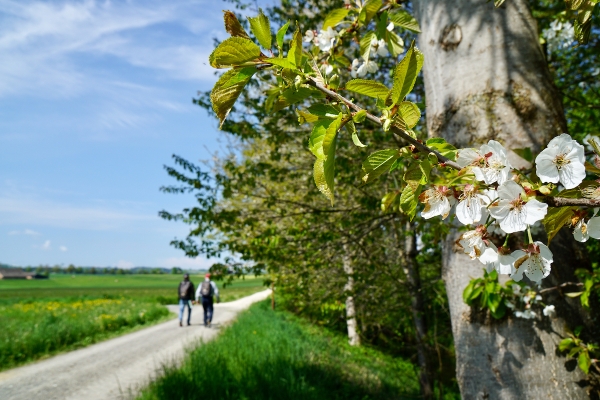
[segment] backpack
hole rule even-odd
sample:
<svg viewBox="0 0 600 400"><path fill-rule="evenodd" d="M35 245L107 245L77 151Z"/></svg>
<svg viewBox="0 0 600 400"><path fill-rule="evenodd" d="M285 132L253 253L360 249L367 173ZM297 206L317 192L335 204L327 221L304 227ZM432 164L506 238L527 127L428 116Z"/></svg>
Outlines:
<svg viewBox="0 0 600 400"><path fill-rule="evenodd" d="M213 289L210 281L204 281L203 283L202 281L200 292L202 296L208 297L212 297L213 295Z"/></svg>
<svg viewBox="0 0 600 400"><path fill-rule="evenodd" d="M191 286L191 282L189 281L183 281L179 288L179 292L180 298L184 298L188 297L188 294L190 290Z"/></svg>

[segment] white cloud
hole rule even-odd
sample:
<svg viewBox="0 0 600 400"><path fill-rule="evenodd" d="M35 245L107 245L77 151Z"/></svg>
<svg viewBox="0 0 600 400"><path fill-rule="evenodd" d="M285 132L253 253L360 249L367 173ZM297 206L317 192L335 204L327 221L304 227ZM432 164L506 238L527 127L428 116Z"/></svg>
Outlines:
<svg viewBox="0 0 600 400"><path fill-rule="evenodd" d="M170 257L159 262L160 265L167 268L178 267L185 269L208 269L215 263L219 261L216 259L208 259L200 257L195 258L181 257Z"/></svg>
<svg viewBox="0 0 600 400"><path fill-rule="evenodd" d="M79 94L96 86L103 87L107 80L107 70L99 70L96 65L111 61L107 56L133 66L159 71L171 78L215 81L211 69L207 64L207 59L212 47L213 31L226 36L222 28L220 2L194 1L167 2L145 1L110 2L106 1L64 1L59 3L0 0L0 60L0 95L30 93L43 94L53 97L69 97ZM190 19L190 15L197 15L201 9L201 19Z"/></svg>
<svg viewBox="0 0 600 400"><path fill-rule="evenodd" d="M116 265L118 268L127 269L133 268L135 265L134 263L127 261L121 260L119 261L118 261Z"/></svg>
<svg viewBox="0 0 600 400"><path fill-rule="evenodd" d="M63 245L62 244L59 248L60 251L65 252L69 249L65 246Z"/></svg>
<svg viewBox="0 0 600 400"><path fill-rule="evenodd" d="M50 250L51 248L51 242L50 240L46 240L41 247L44 250Z"/></svg>

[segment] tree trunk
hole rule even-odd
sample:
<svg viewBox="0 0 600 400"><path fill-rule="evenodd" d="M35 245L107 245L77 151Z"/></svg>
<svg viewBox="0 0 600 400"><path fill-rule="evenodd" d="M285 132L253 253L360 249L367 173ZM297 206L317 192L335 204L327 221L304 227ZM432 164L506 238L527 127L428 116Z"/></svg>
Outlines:
<svg viewBox="0 0 600 400"><path fill-rule="evenodd" d="M346 295L346 318L349 342L351 346L360 346L360 337L358 333L356 314L356 310L354 300L354 271L348 245L343 244L344 253L342 256L343 268L347 278L347 282L344 288Z"/></svg>
<svg viewBox="0 0 600 400"><path fill-rule="evenodd" d="M407 221L405 226L404 235L404 250L402 256L404 271L407 277L408 288L411 296L411 307L415 328L415 333L417 345L417 353L419 368L419 380L422 393L424 399L433 399L433 390L430 366L428 362L428 348L426 340L427 330L427 322L425 318L425 314L424 301L422 292L420 275L416 258L417 254L416 237L414 233L414 224Z"/></svg>
<svg viewBox="0 0 600 400"><path fill-rule="evenodd" d="M492 139L498 140L508 148L530 148L537 152L554 136L567 130L561 102L554 88L538 39L537 27L525 0L508 0L500 9L494 9L493 3L485 0L417 0L415 10L421 25L420 47L425 56L424 73L426 91L428 132L432 136L441 136L458 147L476 147ZM462 292L470 280L482 276L482 264L453 249L459 234L455 231L450 233L443 246L443 274L448 294L457 363L457 378L464 399L587 399L586 389L577 383L585 379L585 375L557 352L557 345L568 326L584 325L591 327L593 321L586 317L577 302L557 295L544 297L544 303L555 304L559 317L551 320L536 309L538 316L535 321L509 317L499 321L473 319L468 306L463 302ZM547 285L573 278L574 269L582 266L585 252L569 235L554 239L552 248L555 258L551 275L542 282ZM512 154L513 166L521 166L522 161Z"/></svg>

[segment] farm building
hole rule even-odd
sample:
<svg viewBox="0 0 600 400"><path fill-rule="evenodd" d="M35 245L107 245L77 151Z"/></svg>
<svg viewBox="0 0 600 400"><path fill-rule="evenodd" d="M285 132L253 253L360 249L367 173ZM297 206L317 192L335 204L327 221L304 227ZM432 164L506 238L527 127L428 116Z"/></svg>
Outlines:
<svg viewBox="0 0 600 400"><path fill-rule="evenodd" d="M0 268L0 280L3 279L44 279L48 277L41 275L32 272L27 272L19 268Z"/></svg>

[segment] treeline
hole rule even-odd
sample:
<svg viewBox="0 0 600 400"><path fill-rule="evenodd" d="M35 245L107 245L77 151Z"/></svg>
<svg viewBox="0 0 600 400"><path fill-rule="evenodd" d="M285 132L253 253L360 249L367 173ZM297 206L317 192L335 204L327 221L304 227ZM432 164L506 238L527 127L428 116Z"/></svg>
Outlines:
<svg viewBox="0 0 600 400"><path fill-rule="evenodd" d="M180 267L174 267L170 269L164 268L157 268L139 267L128 269L113 267L88 267L76 266L71 264L66 267L58 265L53 266L41 265L36 267L32 266L27 266L23 268L26 272L35 272L36 274L48 276L52 274L85 275L83 274L96 275L151 275L174 274L183 274L184 272Z"/></svg>

